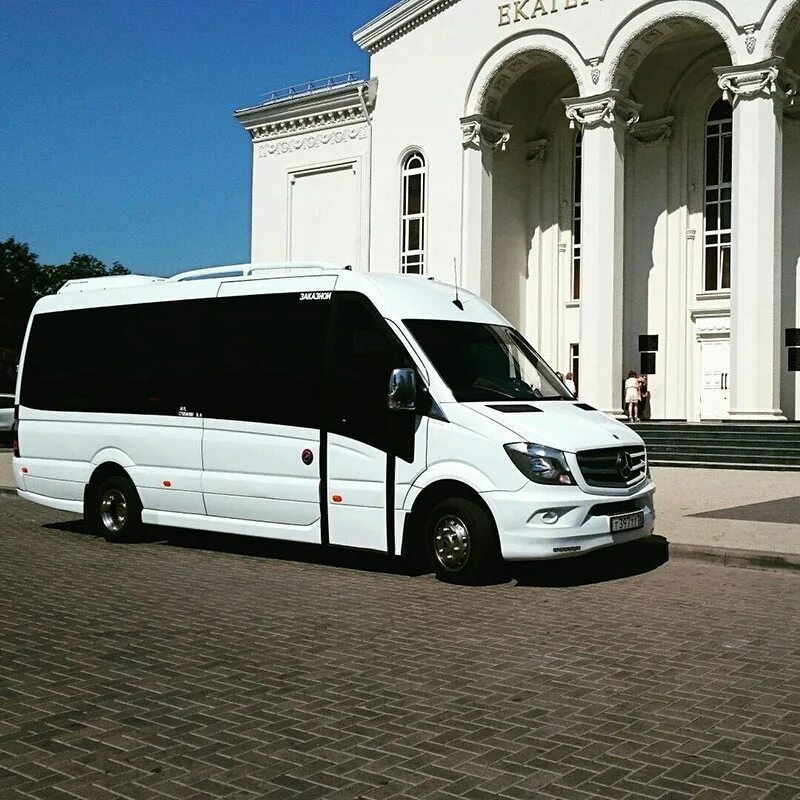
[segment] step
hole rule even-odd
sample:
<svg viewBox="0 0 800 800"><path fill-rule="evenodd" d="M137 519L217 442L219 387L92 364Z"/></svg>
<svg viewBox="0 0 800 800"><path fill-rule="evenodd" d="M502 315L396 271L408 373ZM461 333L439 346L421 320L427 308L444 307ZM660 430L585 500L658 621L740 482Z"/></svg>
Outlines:
<svg viewBox="0 0 800 800"><path fill-rule="evenodd" d="M793 458L800 461L800 448L794 447L754 446L728 445L727 443L713 442L705 443L665 443L654 445L646 442L646 446L648 454L657 453L696 453L701 454L715 452L722 454L732 454L751 455L771 454L785 458Z"/></svg>
<svg viewBox="0 0 800 800"><path fill-rule="evenodd" d="M656 434L638 432L642 439L647 443L677 442L681 443L724 442L731 445L740 444L747 446L760 446L769 447L774 446L793 447L800 447L800 437L795 437L775 434L771 435L763 435L747 436L739 434L720 434L714 435L684 432L668 434L660 432Z"/></svg>
<svg viewBox="0 0 800 800"><path fill-rule="evenodd" d="M654 459L649 462L651 467L687 468L708 469L731 469L791 472L800 471L800 465L769 464L702 462L687 460L681 460L667 461Z"/></svg>
<svg viewBox="0 0 800 800"><path fill-rule="evenodd" d="M766 431L800 432L800 423L791 422L783 423L751 423L741 422L719 423L656 422L625 423L636 430L705 430L709 431L720 430Z"/></svg>
<svg viewBox="0 0 800 800"><path fill-rule="evenodd" d="M650 453L648 457L649 463L683 461L692 461L700 463L725 463L748 464L756 466L765 466L771 464L780 464L784 466L794 466L800 469L800 457L787 458L768 453L742 455L733 453L728 454L716 452L698 453L687 453L678 451L671 453Z"/></svg>

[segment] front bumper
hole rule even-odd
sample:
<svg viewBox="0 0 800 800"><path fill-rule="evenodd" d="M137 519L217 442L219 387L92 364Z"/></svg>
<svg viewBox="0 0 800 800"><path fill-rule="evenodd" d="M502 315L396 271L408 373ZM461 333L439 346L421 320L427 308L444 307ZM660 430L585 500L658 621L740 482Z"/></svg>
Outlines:
<svg viewBox="0 0 800 800"><path fill-rule="evenodd" d="M481 494L494 516L497 525L502 556L508 561L519 560L552 559L579 555L597 549L648 537L652 534L655 525L654 484L648 480L628 494L589 494L576 487L547 487L531 484L516 492L492 491ZM634 512L643 511L644 525L639 529L612 534L610 516ZM557 517L548 525L545 515Z"/></svg>

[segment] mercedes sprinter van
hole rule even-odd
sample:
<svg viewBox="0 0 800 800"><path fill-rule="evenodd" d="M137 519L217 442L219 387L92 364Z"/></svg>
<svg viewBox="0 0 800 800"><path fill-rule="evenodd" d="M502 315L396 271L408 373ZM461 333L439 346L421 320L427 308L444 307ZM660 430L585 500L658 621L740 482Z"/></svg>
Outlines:
<svg viewBox="0 0 800 800"><path fill-rule="evenodd" d="M354 272L327 264L288 264L203 269L168 279L125 276L72 281L35 305L27 331L17 388L17 437L13 466L19 496L56 509L83 514L93 528L111 540L128 540L143 523L424 556L440 578L456 582L478 581L501 560L554 559L649 536L654 527L654 493L642 440L629 427L577 400L519 332L483 299L452 286L421 277Z"/></svg>

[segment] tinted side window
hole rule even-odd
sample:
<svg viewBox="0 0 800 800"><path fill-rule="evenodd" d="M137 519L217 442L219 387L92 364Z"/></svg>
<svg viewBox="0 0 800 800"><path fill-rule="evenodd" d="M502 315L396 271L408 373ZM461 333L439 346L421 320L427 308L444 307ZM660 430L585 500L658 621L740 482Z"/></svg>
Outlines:
<svg viewBox="0 0 800 800"><path fill-rule="evenodd" d="M330 430L410 460L413 449L413 437L414 415L389 411L387 401L389 378L393 369L414 366L405 349L368 301L360 295L352 293L336 293L335 326L330 354Z"/></svg>
<svg viewBox="0 0 800 800"><path fill-rule="evenodd" d="M222 298L215 301L211 353L213 369L205 415L218 419L251 421L312 428L321 428L324 351L331 300L300 300L300 293L296 293Z"/></svg>
<svg viewBox="0 0 800 800"><path fill-rule="evenodd" d="M203 381L205 352L204 339L209 327L205 324L214 300L200 300L110 307L40 314L34 320L24 361L21 400L23 405L44 410L165 415L177 415L182 407L200 414L205 388Z"/></svg>
<svg viewBox="0 0 800 800"><path fill-rule="evenodd" d="M321 423L322 367L330 301L300 301L297 293L109 307L38 315L34 321L23 368L22 405L45 410L164 415L194 414L217 418L319 428Z"/></svg>

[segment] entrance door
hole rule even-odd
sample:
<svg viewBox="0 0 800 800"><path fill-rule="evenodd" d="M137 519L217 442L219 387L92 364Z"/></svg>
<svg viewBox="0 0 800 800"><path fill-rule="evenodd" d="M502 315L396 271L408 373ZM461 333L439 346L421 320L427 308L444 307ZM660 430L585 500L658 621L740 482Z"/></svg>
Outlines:
<svg viewBox="0 0 800 800"><path fill-rule="evenodd" d="M729 408L730 340L712 340L701 342L701 363L702 367L700 409L701 419L707 420L721 419L727 417Z"/></svg>
<svg viewBox="0 0 800 800"><path fill-rule="evenodd" d="M389 410L387 400L390 375L393 369L415 366L404 346L367 299L356 293L334 292L333 333L328 346L328 410L326 483L328 541L332 544L396 552L395 509L398 501L425 466L428 418L411 413Z"/></svg>

